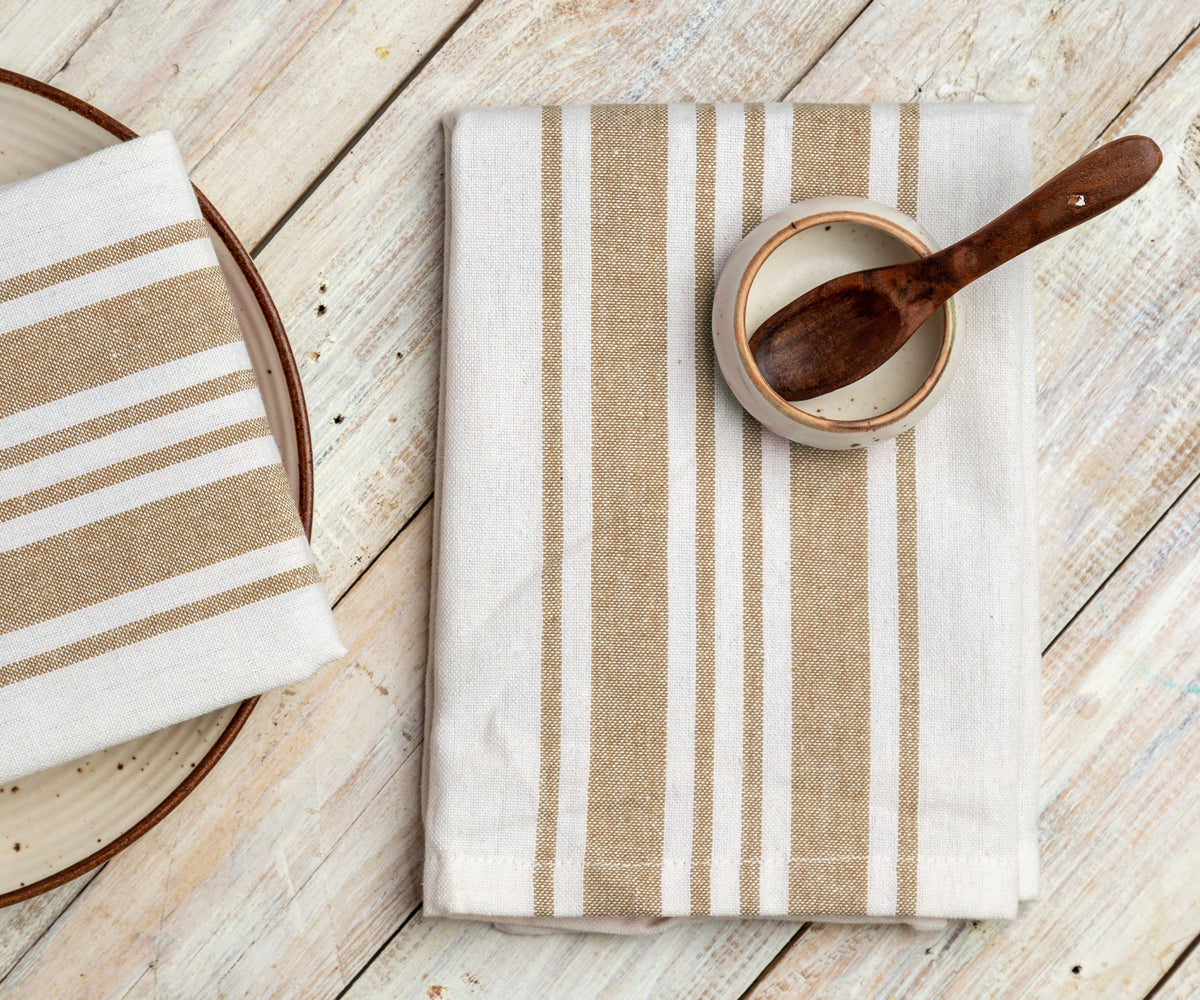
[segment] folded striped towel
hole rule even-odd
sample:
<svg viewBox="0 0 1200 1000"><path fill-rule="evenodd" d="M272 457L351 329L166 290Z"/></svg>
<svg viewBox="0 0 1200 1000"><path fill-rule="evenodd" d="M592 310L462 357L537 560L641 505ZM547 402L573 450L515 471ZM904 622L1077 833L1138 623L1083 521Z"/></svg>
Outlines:
<svg viewBox="0 0 1200 1000"><path fill-rule="evenodd" d="M280 461L212 243L171 135L161 132L112 147L50 172L0 188L0 729L0 781L19 777L289 683L344 654Z"/></svg>
<svg viewBox="0 0 1200 1000"><path fill-rule="evenodd" d="M730 914L870 918L1010 917L1035 892L1039 695L1031 261L1024 257L960 293L962 363L948 394L913 432L863 451L817 452L778 438L745 415L714 369L710 325L714 278L744 233L791 202L833 193L866 196L913 214L944 245L973 230L1027 193L1032 173L1028 107L980 105L827 106L738 104L473 110L448 123L446 275L433 628L427 702L425 904L427 914L529 919L574 928L639 929L658 917Z"/></svg>

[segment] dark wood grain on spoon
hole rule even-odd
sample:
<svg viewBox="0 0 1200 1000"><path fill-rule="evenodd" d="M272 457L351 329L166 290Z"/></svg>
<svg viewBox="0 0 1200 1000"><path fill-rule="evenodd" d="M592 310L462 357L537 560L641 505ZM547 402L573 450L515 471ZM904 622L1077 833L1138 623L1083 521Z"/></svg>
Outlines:
<svg viewBox="0 0 1200 1000"><path fill-rule="evenodd" d="M1108 143L1081 158L989 224L942 251L907 263L843 275L815 288L771 315L749 340L750 351L767 384L784 399L792 401L812 398L860 379L887 361L948 297L976 279L1035 246L1110 209L1144 185L1162 164L1162 154L1155 141L1143 136L1129 136Z"/></svg>

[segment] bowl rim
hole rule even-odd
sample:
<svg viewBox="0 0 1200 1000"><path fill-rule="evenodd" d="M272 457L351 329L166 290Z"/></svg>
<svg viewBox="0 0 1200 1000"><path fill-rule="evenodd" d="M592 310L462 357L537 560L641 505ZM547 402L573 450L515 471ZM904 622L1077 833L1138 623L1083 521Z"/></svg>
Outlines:
<svg viewBox="0 0 1200 1000"><path fill-rule="evenodd" d="M938 354L930 371L916 392L895 408L872 417L853 420L840 420L818 416L801 409L781 397L767 384L750 353L745 321L745 313L751 285L758 272L769 256L791 237L814 226L836 222L855 222L881 230L898 239L922 257L934 252L933 247L916 232L883 215L869 212L872 203L865 199L853 199L863 204L862 208L825 209L793 220L768 238L755 252L739 280L733 311L734 341L743 370L761 396L786 419L822 432L837 434L860 434L889 428L908 417L927 400L945 374L955 340L957 323L955 300L953 296L943 305L943 332Z"/></svg>
<svg viewBox="0 0 1200 1000"><path fill-rule="evenodd" d="M296 433L299 480L298 510L306 535L311 538L313 514L313 455L308 417L298 368L276 307L248 251L205 195L192 185L204 217L231 254L255 298L272 337L286 384ZM118 854L160 822L193 791L225 753L243 727L258 700L257 696L242 701L220 734L199 761L162 800L125 831L93 853L45 877L0 894L0 908L33 898L75 879ZM93 122L122 141L138 137L138 133L82 99L43 82L0 67L0 86L6 85L35 94Z"/></svg>

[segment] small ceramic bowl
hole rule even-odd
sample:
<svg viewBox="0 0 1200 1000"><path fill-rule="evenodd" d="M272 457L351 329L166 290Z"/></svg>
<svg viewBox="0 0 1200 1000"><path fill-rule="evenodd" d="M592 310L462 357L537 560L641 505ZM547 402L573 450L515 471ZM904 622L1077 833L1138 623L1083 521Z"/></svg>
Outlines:
<svg viewBox="0 0 1200 1000"><path fill-rule="evenodd" d="M859 448L896 436L911 427L930 410L949 385L960 353L954 297L936 312L889 361L864 378L825 395L794 403L785 401L766 384L749 351L748 339L763 321L784 305L825 281L845 273L912 260L937 249L928 234L913 219L890 207L854 197L825 197L794 204L765 220L740 243L723 269L716 288L713 312L713 345L723 375L737 399L761 423L782 436L821 449Z"/></svg>

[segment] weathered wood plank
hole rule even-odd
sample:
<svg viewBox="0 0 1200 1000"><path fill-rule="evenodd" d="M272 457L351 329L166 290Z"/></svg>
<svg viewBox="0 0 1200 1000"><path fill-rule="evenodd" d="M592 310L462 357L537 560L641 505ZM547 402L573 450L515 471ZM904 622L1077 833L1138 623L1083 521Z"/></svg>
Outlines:
<svg viewBox="0 0 1200 1000"><path fill-rule="evenodd" d="M0 5L0 66L46 81L59 71L90 34L108 15L118 0L66 0L55 5L53 18L47 18L46 4L37 0L1 0Z"/></svg>
<svg viewBox="0 0 1200 1000"><path fill-rule="evenodd" d="M815 927L799 938L751 995L757 1000L878 995L958 997L1080 995L1090 997L1143 997L1200 928L1200 831L1193 820L1200 805L1200 784L1186 780L1200 751L1200 617L1194 613L1200 601L1200 487L1192 487L1094 598L1046 657L1042 838L1044 869L1042 899L1026 906L1016 922L952 926L942 934L920 935L895 929Z"/></svg>
<svg viewBox="0 0 1200 1000"><path fill-rule="evenodd" d="M4 978L25 953L82 891L98 872L92 871L73 881L25 902L0 911L0 995L2 995Z"/></svg>
<svg viewBox="0 0 1200 1000"><path fill-rule="evenodd" d="M148 835L112 860L3 981L5 999L140 994L174 997L331 997L337 994L419 901L420 832L419 807L420 737L431 518L427 508L371 568L372 586L356 588L335 612L351 655L303 685L266 694L242 734L197 790Z"/></svg>
<svg viewBox="0 0 1200 1000"><path fill-rule="evenodd" d="M574 1000L609 997L625 1000L697 1000L702 997L737 997L759 971L764 957L794 934L795 924L761 920L713 920L689 926L677 926L653 937L565 934L517 937L474 922L423 919L420 915L408 924L380 959L371 964L347 994L345 1000L396 1000L467 997L500 998L568 997Z"/></svg>
<svg viewBox="0 0 1200 1000"><path fill-rule="evenodd" d="M123 0L51 82L97 105L140 132L169 127L175 134L195 182L206 192L247 246L256 245L468 7L470 0L415 0L401 4L369 0L347 3L342 0L209 0L178 5L166 17L158 0Z"/></svg>

